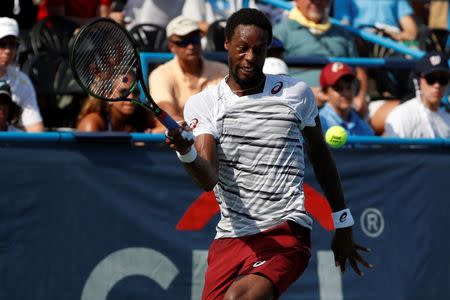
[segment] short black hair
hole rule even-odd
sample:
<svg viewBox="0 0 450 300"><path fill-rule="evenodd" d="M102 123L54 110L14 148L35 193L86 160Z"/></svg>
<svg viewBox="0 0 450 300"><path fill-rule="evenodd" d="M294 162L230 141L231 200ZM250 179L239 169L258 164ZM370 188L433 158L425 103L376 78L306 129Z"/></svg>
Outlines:
<svg viewBox="0 0 450 300"><path fill-rule="evenodd" d="M225 28L225 36L227 40L231 40L234 33L236 27L240 25L254 25L263 29L267 32L268 36L268 47L272 41L272 25L268 18L266 17L264 13L257 9L249 8L243 8L233 13L228 19Z"/></svg>

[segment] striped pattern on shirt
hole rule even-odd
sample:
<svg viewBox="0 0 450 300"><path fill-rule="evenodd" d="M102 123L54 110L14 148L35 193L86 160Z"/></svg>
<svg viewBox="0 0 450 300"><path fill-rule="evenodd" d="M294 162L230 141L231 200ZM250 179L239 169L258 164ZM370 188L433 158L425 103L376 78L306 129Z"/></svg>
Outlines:
<svg viewBox="0 0 450 300"><path fill-rule="evenodd" d="M303 144L300 130L305 126L314 126L314 118L318 112L311 92L303 82L284 76L275 76L269 75L266 80L264 93L240 97L231 92L224 80L216 86L192 97L185 109L185 120L197 119L198 123L194 131L196 135L208 133L215 135L217 142L217 154L219 162L219 181L214 190L221 212L221 219L217 226L217 238L243 236L254 234L277 225L285 220L292 220L306 227L311 227L311 218L305 213L303 188L304 164Z"/></svg>

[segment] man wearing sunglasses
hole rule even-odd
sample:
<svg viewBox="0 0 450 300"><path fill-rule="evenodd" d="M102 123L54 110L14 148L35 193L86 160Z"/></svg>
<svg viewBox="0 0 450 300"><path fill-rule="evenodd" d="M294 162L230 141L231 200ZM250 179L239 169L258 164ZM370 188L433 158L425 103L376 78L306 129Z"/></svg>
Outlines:
<svg viewBox="0 0 450 300"><path fill-rule="evenodd" d="M416 92L416 97L398 106L388 115L385 126L386 134L388 136L407 138L450 138L450 113L443 107L441 101L446 93L450 77L450 71L447 59L443 54L434 51L427 54L418 61L417 68L417 78L415 78Z"/></svg>
<svg viewBox="0 0 450 300"><path fill-rule="evenodd" d="M42 117L37 103L36 94L34 87L27 75L18 69L15 65L15 61L19 44L19 29L18 24L14 19L6 17L0 17L0 80L5 80L10 86L13 101L22 108L22 113L20 119L21 125L28 131L36 132L44 129Z"/></svg>
<svg viewBox="0 0 450 300"><path fill-rule="evenodd" d="M173 59L157 67L149 76L149 87L152 98L156 101L159 106L172 116L175 120L179 121L183 120L183 112L185 103L189 97L201 91L207 86L218 82L228 74L228 67L224 64L204 59L202 55L200 29L197 22L180 15L167 24L166 33L168 40L168 46L171 52L175 55ZM155 132L164 132L165 128L161 124L157 124L156 128L151 131Z"/></svg>
<svg viewBox="0 0 450 300"><path fill-rule="evenodd" d="M358 91L358 81L352 70L348 65L338 62L334 62L326 65L322 70L320 76L320 83L322 91L326 97L327 101L319 112L323 132L327 132L328 128L336 125L341 126L346 130L349 135L374 135L374 131L367 122L362 119L359 115L352 107L353 100Z"/></svg>

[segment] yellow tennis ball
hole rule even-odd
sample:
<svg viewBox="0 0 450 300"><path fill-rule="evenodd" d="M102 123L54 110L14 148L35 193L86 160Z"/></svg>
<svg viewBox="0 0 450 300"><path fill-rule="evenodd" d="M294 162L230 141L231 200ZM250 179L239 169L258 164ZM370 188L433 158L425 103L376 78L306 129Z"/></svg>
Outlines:
<svg viewBox="0 0 450 300"><path fill-rule="evenodd" d="M346 131L343 127L335 125L337 126L333 126L328 129L325 135L325 139L329 146L333 148L339 148L343 146L346 143L347 139L347 133Z"/></svg>

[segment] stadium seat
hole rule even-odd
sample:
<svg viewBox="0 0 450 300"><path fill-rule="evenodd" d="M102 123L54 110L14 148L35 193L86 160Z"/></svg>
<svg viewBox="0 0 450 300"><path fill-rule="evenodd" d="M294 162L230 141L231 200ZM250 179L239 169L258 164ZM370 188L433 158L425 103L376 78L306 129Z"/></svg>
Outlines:
<svg viewBox="0 0 450 300"><path fill-rule="evenodd" d="M447 46L448 38L449 40L450 32L446 29L434 29L426 28L421 30L419 34L420 48L426 52L437 51L441 52L446 53L448 59L450 57L450 50Z"/></svg>
<svg viewBox="0 0 450 300"><path fill-rule="evenodd" d="M158 25L149 23L142 23L144 24L139 24L130 29L129 31L138 48L139 51L158 52L164 52L168 51L167 44L166 33L164 28Z"/></svg>
<svg viewBox="0 0 450 300"><path fill-rule="evenodd" d="M414 88L412 84L413 71L406 69L386 68L370 69L369 72L369 77L374 79L374 90L370 91L371 100L376 100L383 99L387 100L404 99L410 98L414 93ZM361 39L356 39L358 51L362 57L376 58L403 57L405 56L390 48ZM368 30L378 35L389 38L389 36L383 29L370 25L362 25L357 28L361 29Z"/></svg>
<svg viewBox="0 0 450 300"><path fill-rule="evenodd" d="M206 34L206 52L222 52L227 50L224 48L225 36L225 28L226 20L218 20L212 23L211 23Z"/></svg>
<svg viewBox="0 0 450 300"><path fill-rule="evenodd" d="M52 52L42 53L31 56L24 64L22 69L30 78L35 88L39 105L44 122L44 124L47 128L70 127L74 126L81 105L80 101L87 96L75 80L70 67L68 59L66 56Z"/></svg>
<svg viewBox="0 0 450 300"><path fill-rule="evenodd" d="M67 55L69 51L69 42L73 36L74 31L80 26L72 21L64 17L58 16L50 16L37 22L30 32L30 36L31 46L34 53L35 54L46 52L52 52L60 54Z"/></svg>

